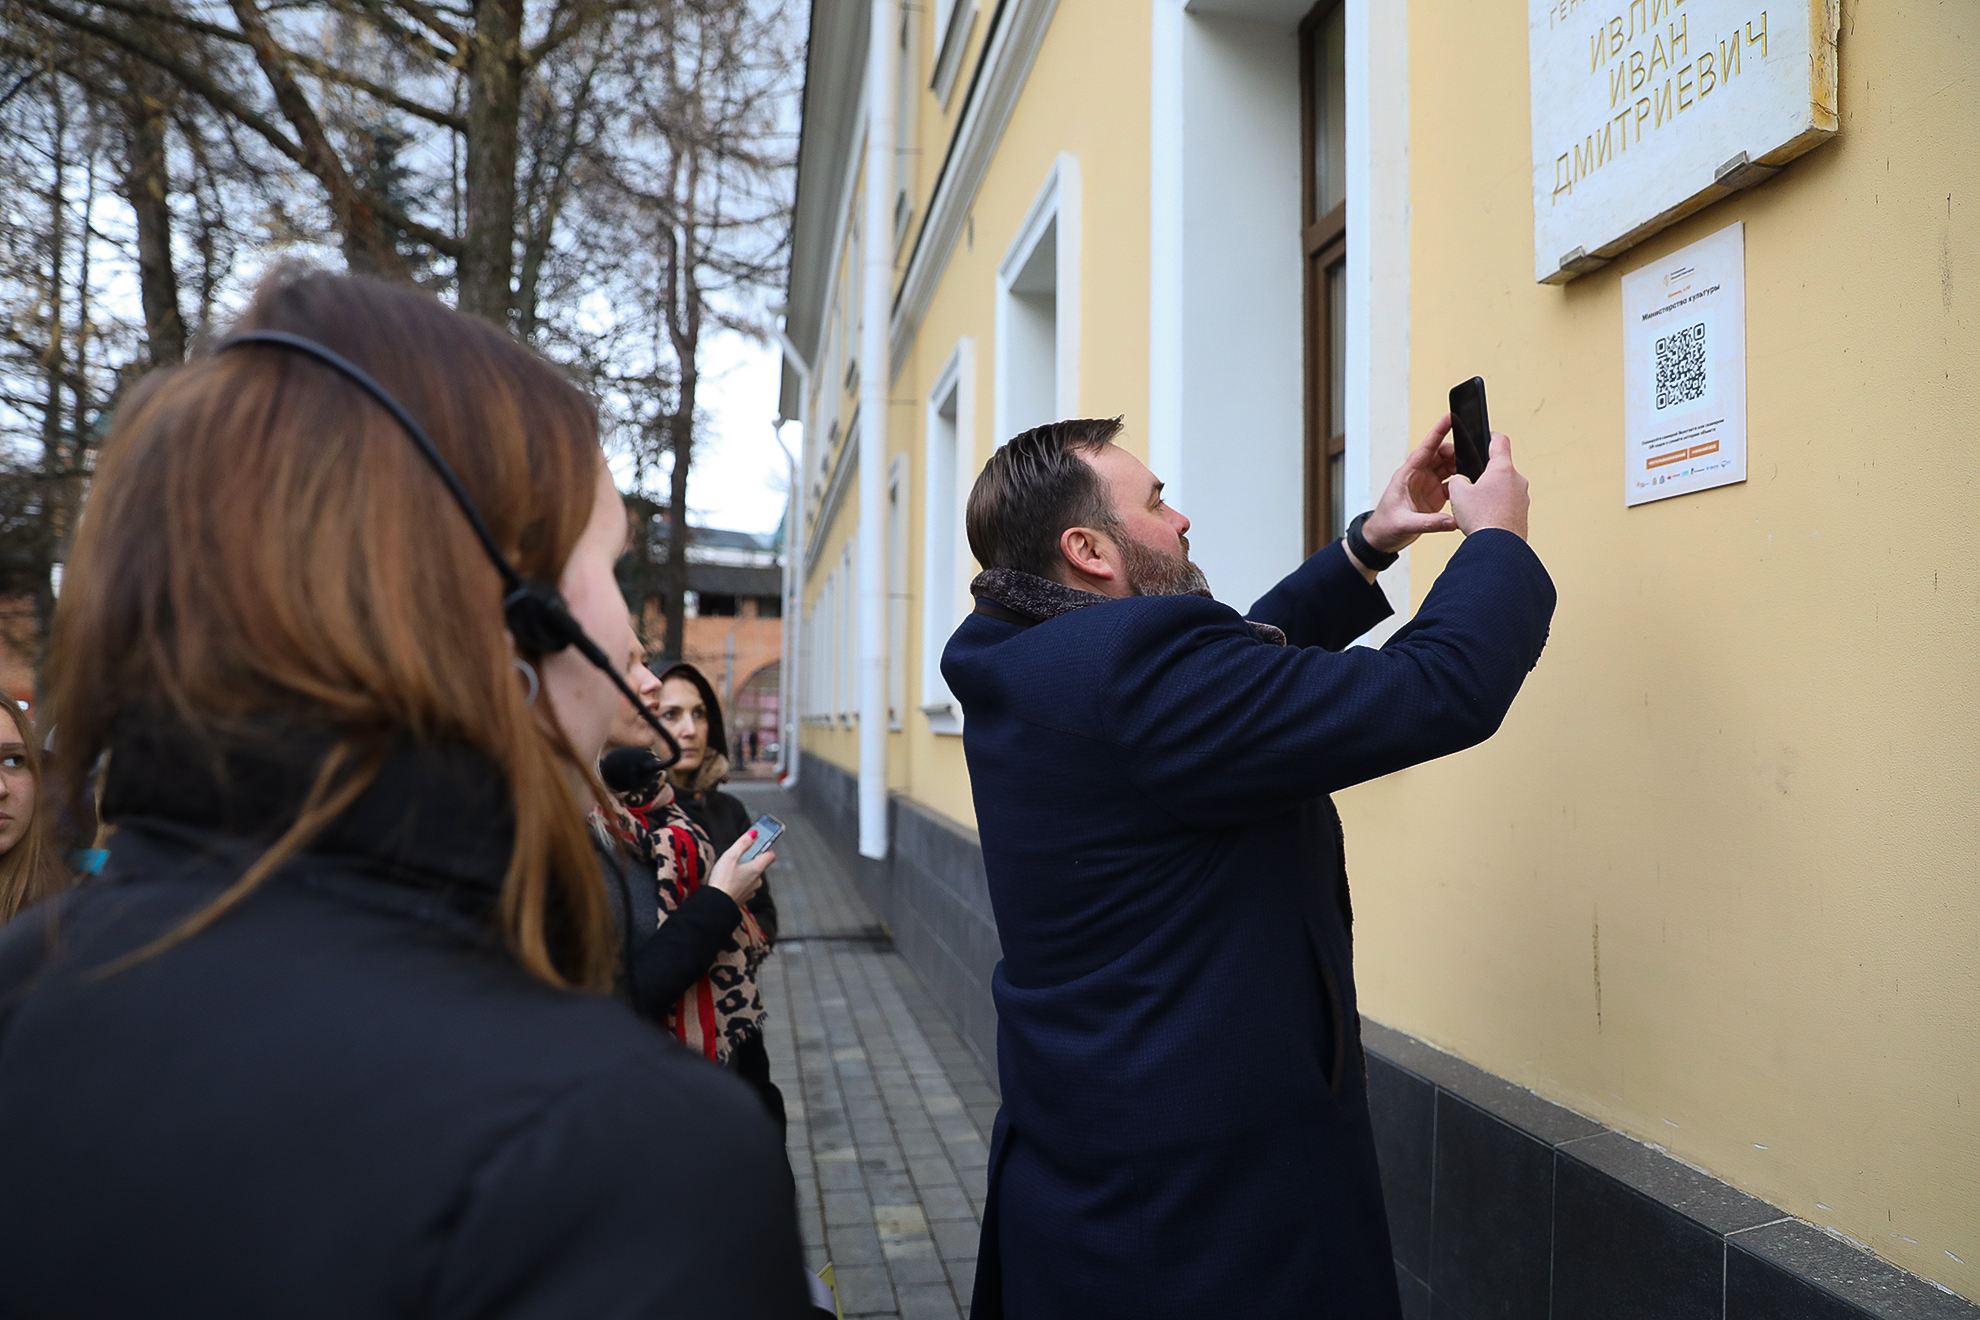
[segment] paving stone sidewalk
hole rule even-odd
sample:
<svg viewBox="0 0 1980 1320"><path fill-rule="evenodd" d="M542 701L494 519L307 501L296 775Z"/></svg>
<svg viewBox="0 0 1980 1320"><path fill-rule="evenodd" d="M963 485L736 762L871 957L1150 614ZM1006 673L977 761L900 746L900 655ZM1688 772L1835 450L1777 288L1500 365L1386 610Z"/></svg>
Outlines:
<svg viewBox="0 0 1980 1320"><path fill-rule="evenodd" d="M952 1030L854 888L842 857L790 796L772 786L730 785L753 812L771 811L787 824L771 879L779 911L782 937L762 976L772 1076L786 1096L790 1117L787 1148L796 1179L807 1260L814 1270L833 1262L845 1316L945 1320L967 1316L977 1253L989 1137L998 1099L992 1081Z"/></svg>

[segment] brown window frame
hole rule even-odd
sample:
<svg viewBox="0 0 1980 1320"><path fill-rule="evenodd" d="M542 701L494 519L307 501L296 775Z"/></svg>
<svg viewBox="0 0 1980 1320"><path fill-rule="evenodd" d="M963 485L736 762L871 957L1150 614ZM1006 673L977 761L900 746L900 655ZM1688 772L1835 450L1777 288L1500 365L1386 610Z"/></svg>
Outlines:
<svg viewBox="0 0 1980 1320"><path fill-rule="evenodd" d="M1320 0L1299 24L1301 111L1302 237L1305 339L1304 516L1306 554L1313 553L1339 536L1341 530L1327 526L1332 503L1331 460L1345 451L1345 434L1329 434L1333 407L1331 369L1333 327L1329 315L1328 280L1332 271L1346 262L1345 200L1323 215L1317 214L1316 144L1314 140L1320 73L1314 66L1312 35L1345 0Z"/></svg>

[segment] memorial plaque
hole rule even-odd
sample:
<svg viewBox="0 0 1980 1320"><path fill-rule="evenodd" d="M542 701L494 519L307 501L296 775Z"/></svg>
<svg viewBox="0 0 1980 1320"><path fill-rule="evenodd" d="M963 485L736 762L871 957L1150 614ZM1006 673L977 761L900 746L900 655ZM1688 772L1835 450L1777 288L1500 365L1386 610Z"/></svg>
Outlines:
<svg viewBox="0 0 1980 1320"><path fill-rule="evenodd" d="M1747 480L1744 225L1739 222L1624 276L1620 284L1624 314L1625 504L1631 506Z"/></svg>
<svg viewBox="0 0 1980 1320"><path fill-rule="evenodd" d="M1838 0L1528 0L1536 280L1557 285L1595 269L1644 238L1734 191L1762 181L1836 132Z"/></svg>

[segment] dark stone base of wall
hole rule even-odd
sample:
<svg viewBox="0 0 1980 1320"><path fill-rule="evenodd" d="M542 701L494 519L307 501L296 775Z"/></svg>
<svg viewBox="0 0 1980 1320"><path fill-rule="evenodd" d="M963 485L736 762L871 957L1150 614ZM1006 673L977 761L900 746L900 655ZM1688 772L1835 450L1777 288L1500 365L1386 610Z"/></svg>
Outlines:
<svg viewBox="0 0 1980 1320"><path fill-rule="evenodd" d="M1371 1107L1405 1318L1505 1317L1509 1320L1665 1320L1977 1320L1980 1308L1672 1158L1395 1030L1363 1018Z"/></svg>
<svg viewBox="0 0 1980 1320"><path fill-rule="evenodd" d="M798 796L806 811L833 834L852 863L856 886L891 932L895 944L993 1080L996 1075L996 1015L990 992L991 974L1001 956L979 845L973 832L900 797L889 800L889 858L879 861L858 856L857 778L820 758L806 757L801 768Z"/></svg>
<svg viewBox="0 0 1980 1320"><path fill-rule="evenodd" d="M1405 1320L1975 1320L1980 1308L1678 1161L1391 1028L1363 1019L1372 1111ZM890 802L890 857L877 862L857 855L857 779L819 758L805 758L798 793L804 808L831 831L853 862L857 886L893 934L897 947L994 1079L996 1018L988 986L1000 952L979 844L972 832L898 797Z"/></svg>

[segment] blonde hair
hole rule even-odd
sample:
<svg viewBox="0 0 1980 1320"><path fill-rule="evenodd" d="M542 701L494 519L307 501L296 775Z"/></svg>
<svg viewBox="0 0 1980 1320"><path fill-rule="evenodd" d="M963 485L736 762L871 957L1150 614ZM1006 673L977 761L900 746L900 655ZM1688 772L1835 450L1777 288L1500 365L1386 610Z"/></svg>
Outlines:
<svg viewBox="0 0 1980 1320"><path fill-rule="evenodd" d="M216 901L136 957L188 938L226 912L340 815L371 783L390 748L400 741L468 746L489 760L508 788L515 836L499 902L499 925L516 962L552 986L605 989L617 959L586 815L603 791L555 721L549 702L527 704L501 609L502 581L433 473L391 415L330 367L274 346L236 349L148 379L123 406L107 441L57 607L50 666L71 789L127 717L176 720L210 747L267 718L325 726L336 737L293 824ZM236 329L288 331L315 339L364 367L422 423L521 575L556 582L592 513L602 461L594 408L582 393L505 333L415 290L357 277L284 272L264 282Z"/></svg>

